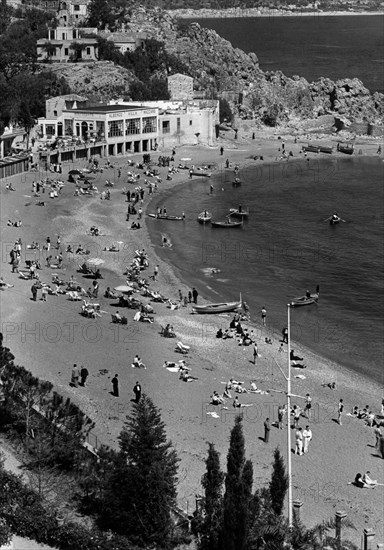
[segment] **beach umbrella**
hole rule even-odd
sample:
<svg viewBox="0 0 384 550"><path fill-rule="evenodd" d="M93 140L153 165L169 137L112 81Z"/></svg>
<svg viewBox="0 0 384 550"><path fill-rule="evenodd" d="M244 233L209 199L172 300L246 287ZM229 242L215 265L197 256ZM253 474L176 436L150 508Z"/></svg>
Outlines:
<svg viewBox="0 0 384 550"><path fill-rule="evenodd" d="M99 258L90 258L85 261L90 265L97 266L99 266L105 263L105 261L103 259Z"/></svg>
<svg viewBox="0 0 384 550"><path fill-rule="evenodd" d="M125 293L129 293L134 291L134 288L130 286L126 285L121 285L114 288L115 291Z"/></svg>
<svg viewBox="0 0 384 550"><path fill-rule="evenodd" d="M67 173L70 175L80 175L82 172L81 171L77 169L72 169L74 170L71 170Z"/></svg>

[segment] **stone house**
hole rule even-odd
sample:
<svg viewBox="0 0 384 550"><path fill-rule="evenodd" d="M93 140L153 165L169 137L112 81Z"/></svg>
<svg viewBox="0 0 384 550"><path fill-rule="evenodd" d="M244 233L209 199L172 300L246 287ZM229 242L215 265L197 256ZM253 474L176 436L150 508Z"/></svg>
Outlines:
<svg viewBox="0 0 384 550"><path fill-rule="evenodd" d="M97 34L97 28L56 27L56 29L48 28L48 38L37 39L37 54L40 61L61 62L88 61L93 61L97 60L98 48L98 44L96 38L89 35Z"/></svg>
<svg viewBox="0 0 384 550"><path fill-rule="evenodd" d="M168 77L168 90L170 94L170 98L176 100L188 100L193 99L193 78L189 76L178 73Z"/></svg>
<svg viewBox="0 0 384 550"><path fill-rule="evenodd" d="M99 35L109 41L113 42L117 49L123 54L129 51L134 51L138 48L145 49L145 41L147 37L146 33L124 32L100 32Z"/></svg>
<svg viewBox="0 0 384 550"><path fill-rule="evenodd" d="M89 0L60 0L58 10L58 15L57 15L60 26L76 26L84 22L87 16L87 12L88 8Z"/></svg>

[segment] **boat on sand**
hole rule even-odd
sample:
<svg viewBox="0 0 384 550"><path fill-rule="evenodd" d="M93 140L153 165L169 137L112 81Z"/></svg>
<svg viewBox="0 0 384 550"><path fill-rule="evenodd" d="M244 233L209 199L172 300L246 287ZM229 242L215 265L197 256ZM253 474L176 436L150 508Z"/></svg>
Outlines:
<svg viewBox="0 0 384 550"><path fill-rule="evenodd" d="M240 293L240 297L239 301L219 303L214 303L202 305L193 305L193 312L201 314L213 314L233 311L242 307L242 299Z"/></svg>
<svg viewBox="0 0 384 550"><path fill-rule="evenodd" d="M183 216L178 216L159 214L153 213L149 213L148 216L152 218L164 220L167 220L180 221L184 219Z"/></svg>

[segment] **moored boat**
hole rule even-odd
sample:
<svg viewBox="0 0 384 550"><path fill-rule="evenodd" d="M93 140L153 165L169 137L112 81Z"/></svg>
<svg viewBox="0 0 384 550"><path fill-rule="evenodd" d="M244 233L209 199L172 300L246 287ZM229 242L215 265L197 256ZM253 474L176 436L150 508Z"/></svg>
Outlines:
<svg viewBox="0 0 384 550"><path fill-rule="evenodd" d="M190 175L193 176L210 177L211 177L211 172L203 171L196 171L190 170Z"/></svg>
<svg viewBox="0 0 384 550"><path fill-rule="evenodd" d="M313 304L313 303L317 303L319 298L319 284L316 288L316 292L315 293L311 293L307 292L306 295L300 297L294 298L291 302L291 307L295 307Z"/></svg>
<svg viewBox="0 0 384 550"><path fill-rule="evenodd" d="M232 228L237 228L242 226L243 225L243 221L232 221L228 217L226 221L211 221L212 228L213 227Z"/></svg>
<svg viewBox="0 0 384 550"><path fill-rule="evenodd" d="M164 214L148 213L148 216L155 219L167 220L180 221L184 219L184 217L182 216L175 216Z"/></svg>
<svg viewBox="0 0 384 550"><path fill-rule="evenodd" d="M193 305L193 312L203 314L213 314L233 311L242 307L242 300L241 295L239 301L231 302L218 303L214 303L202 305Z"/></svg>
<svg viewBox="0 0 384 550"><path fill-rule="evenodd" d="M198 219L199 223L205 224L210 222L212 218L212 213L211 213L207 211L203 211L198 215Z"/></svg>
<svg viewBox="0 0 384 550"><path fill-rule="evenodd" d="M230 208L229 213L230 211L230 216L241 218L245 218L249 216L249 212L248 210L244 210L240 207L238 208Z"/></svg>
<svg viewBox="0 0 384 550"><path fill-rule="evenodd" d="M333 147L331 146L327 146L321 145L319 146L320 152L325 153L331 154L333 151Z"/></svg>
<svg viewBox="0 0 384 550"><path fill-rule="evenodd" d="M242 183L240 179L239 178L235 178L235 179L232 183L233 186L236 187L240 186Z"/></svg>

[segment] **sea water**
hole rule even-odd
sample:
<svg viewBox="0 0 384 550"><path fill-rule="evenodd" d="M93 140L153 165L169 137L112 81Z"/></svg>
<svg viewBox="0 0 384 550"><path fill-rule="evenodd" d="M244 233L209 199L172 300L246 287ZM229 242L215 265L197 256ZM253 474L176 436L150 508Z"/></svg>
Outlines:
<svg viewBox="0 0 384 550"><path fill-rule="evenodd" d="M239 48L248 53L253 51L258 57L261 69L265 71L280 70L288 76L299 75L312 82L320 77L327 77L333 80L344 78L359 78L372 93L376 91L384 92L384 60L382 54L384 47L384 15L355 15L353 16L312 16L272 17L220 19L195 19L201 26L213 29L221 36L231 42L233 46Z"/></svg>
<svg viewBox="0 0 384 550"><path fill-rule="evenodd" d="M232 170L219 167L211 178L196 178L161 194L150 206L166 207L169 214L186 214L185 222L147 220L152 240L158 253L173 266L180 278L191 287L195 286L201 295L211 301L230 301L238 299L240 293L250 307L252 319L260 319L262 305L267 308L267 325L271 331L280 333L287 322L287 305L293 298L304 294L307 289L312 292L320 285L319 303L291 310L292 338L319 353L378 381L383 382L383 207L383 160L361 157L331 158L318 161L312 157L310 161L291 160L264 165L261 161L246 160L240 170L241 187L232 186L235 175ZM197 215L204 210L212 211L214 219L224 220L230 208L236 208L239 204L250 212L241 229L221 229L197 223ZM325 221L335 210L344 221L334 227ZM162 248L161 233L168 234L173 248ZM210 268L217 268L220 272L212 274Z"/></svg>

